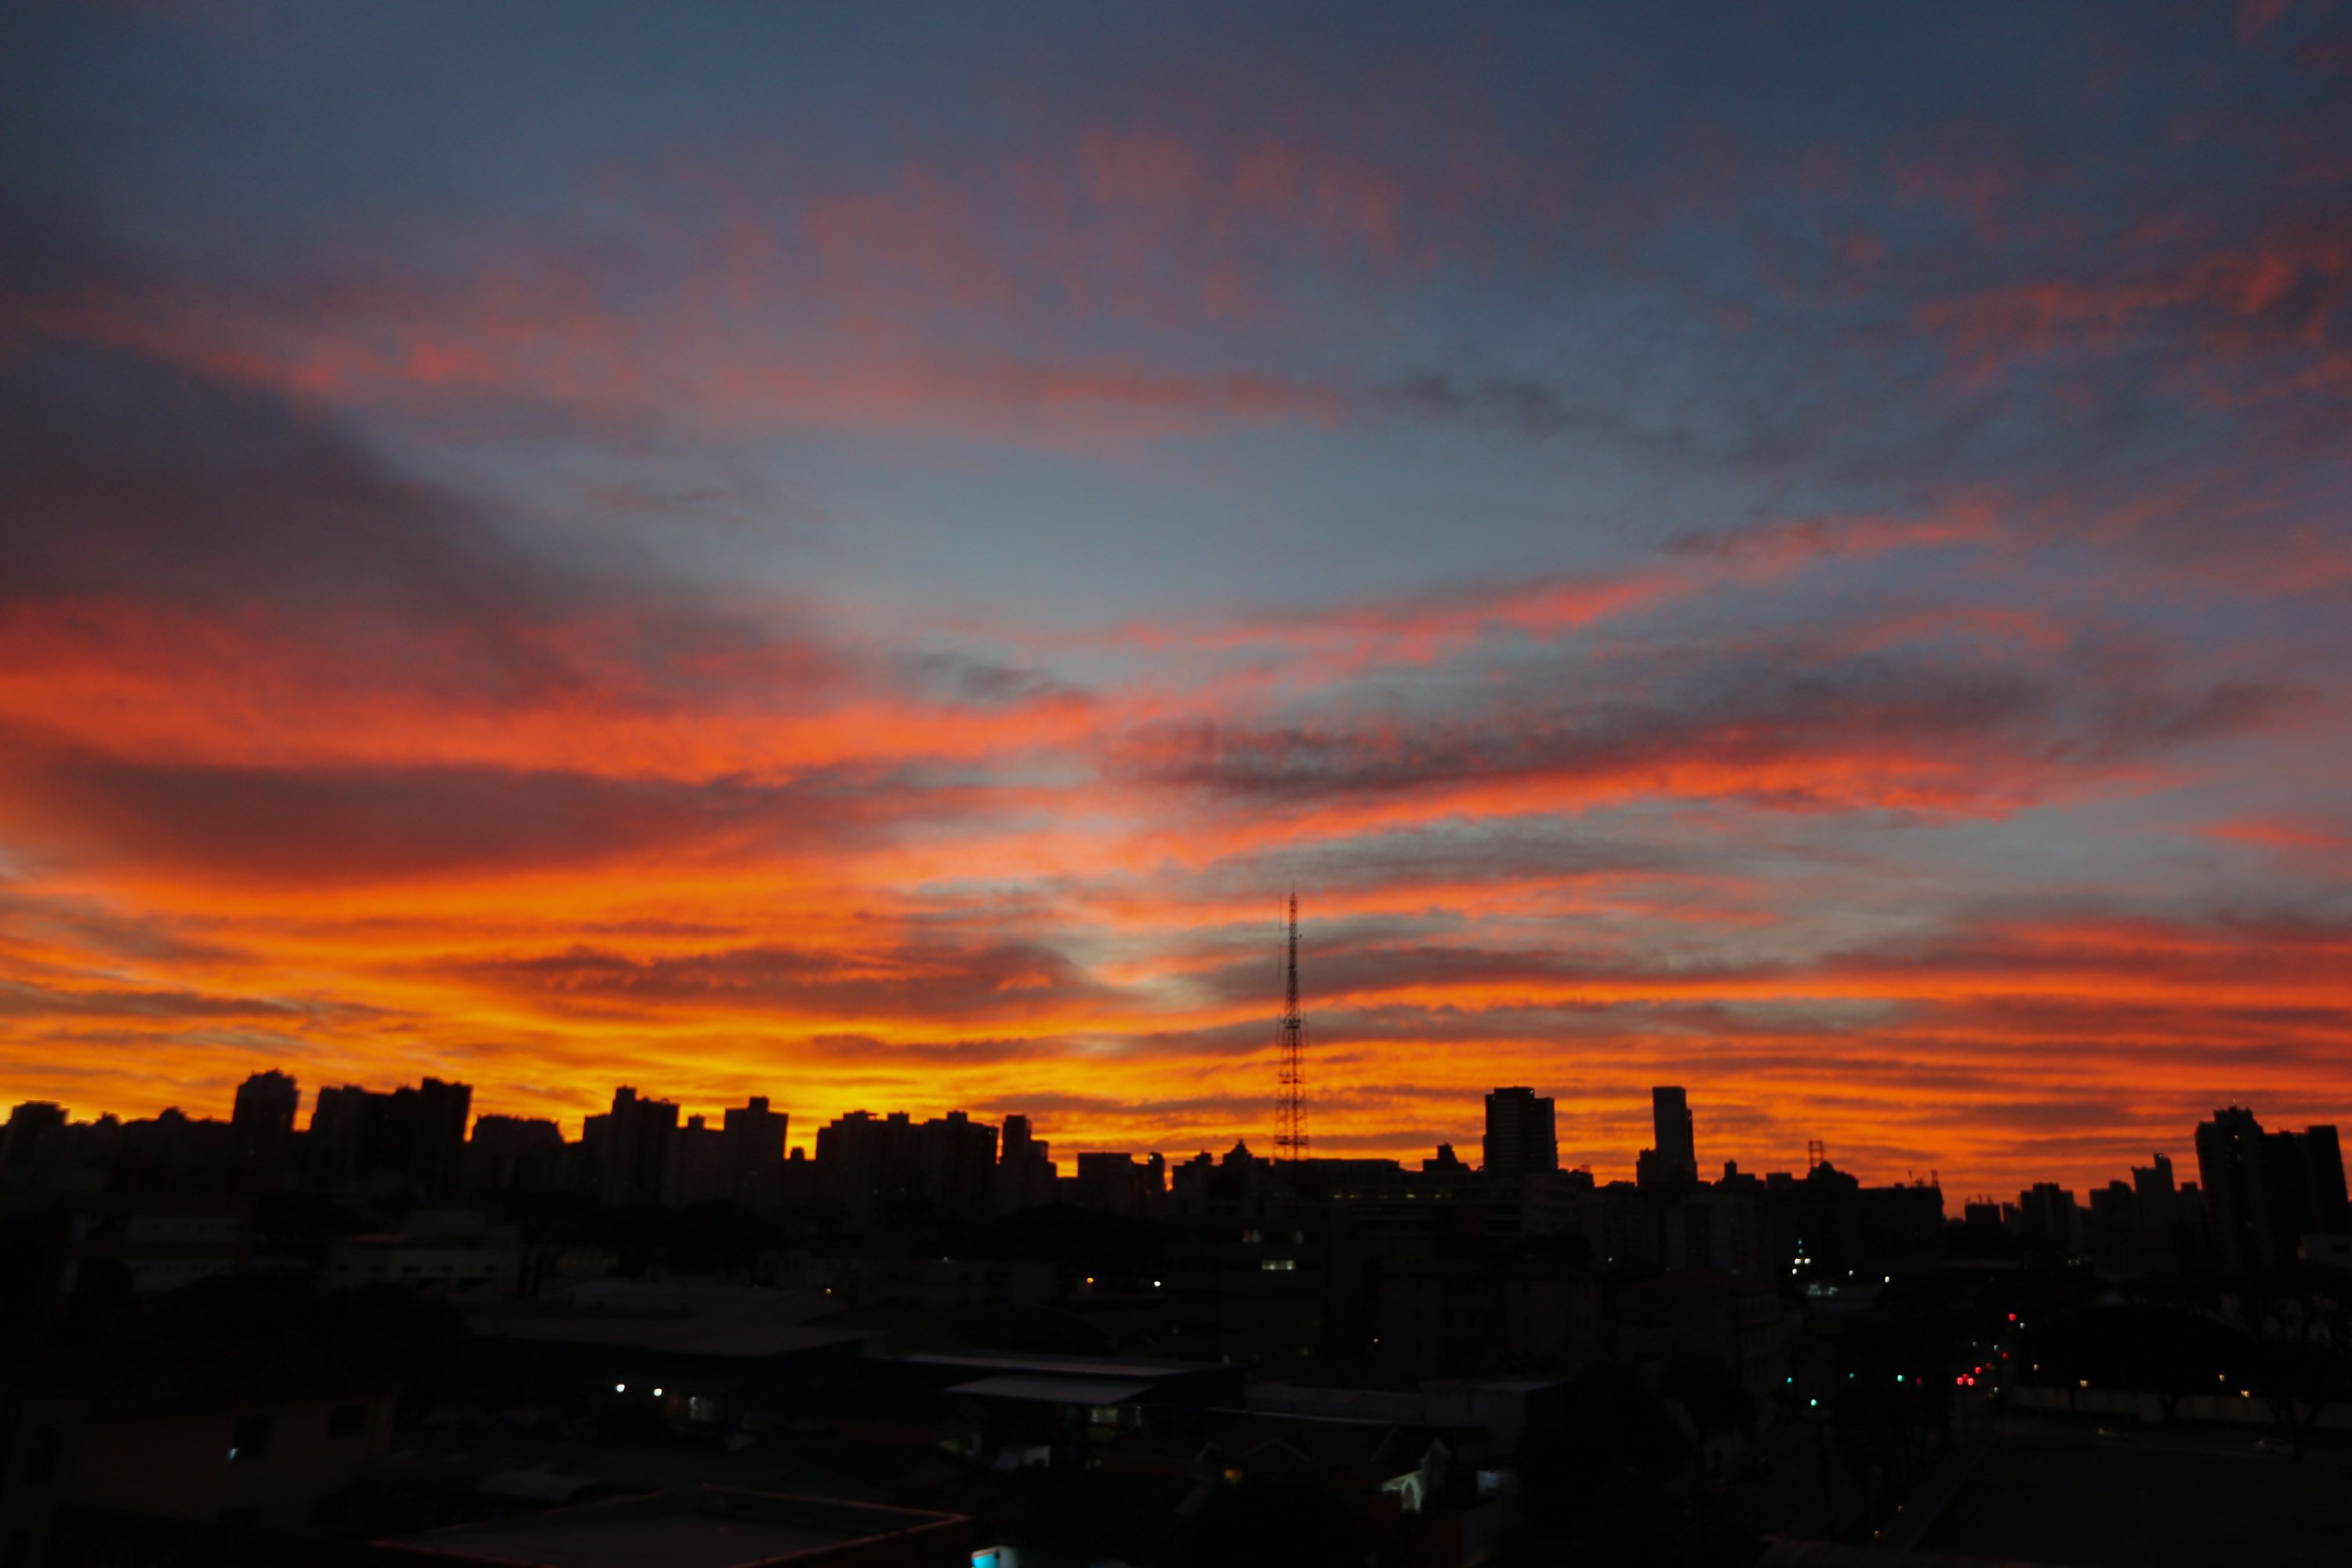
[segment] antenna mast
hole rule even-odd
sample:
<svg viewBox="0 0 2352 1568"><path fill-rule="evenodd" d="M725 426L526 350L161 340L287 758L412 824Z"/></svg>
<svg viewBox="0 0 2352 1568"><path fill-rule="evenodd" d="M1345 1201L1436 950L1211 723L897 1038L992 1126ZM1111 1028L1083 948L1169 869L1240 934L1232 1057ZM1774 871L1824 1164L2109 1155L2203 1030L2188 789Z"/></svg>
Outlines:
<svg viewBox="0 0 2352 1568"><path fill-rule="evenodd" d="M1285 1009L1278 1025L1277 1042L1279 1052L1277 1117L1275 1142L1277 1160L1294 1163L1306 1156L1308 1142L1304 1088L1303 1052L1307 1032L1299 1005L1297 900L1295 889L1289 896L1286 949Z"/></svg>

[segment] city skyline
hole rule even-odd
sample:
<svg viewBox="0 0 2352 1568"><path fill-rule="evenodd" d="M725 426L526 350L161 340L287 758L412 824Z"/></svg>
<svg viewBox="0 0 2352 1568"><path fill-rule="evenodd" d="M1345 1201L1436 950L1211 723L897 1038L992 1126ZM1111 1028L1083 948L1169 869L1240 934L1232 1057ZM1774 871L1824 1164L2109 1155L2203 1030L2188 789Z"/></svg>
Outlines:
<svg viewBox="0 0 2352 1568"><path fill-rule="evenodd" d="M1649 1141L1651 1085L1692 1087L1699 1163L1793 1166L1810 1142L1882 1180L1937 1170L1952 1193L2105 1181L2231 1104L2303 1127L2352 1105L2352 31L2331 7L1778 10L1566 7L1490 14L1207 5L1154 16L1045 6L929 16L522 5L434 15L262 4L16 8L0 17L0 1093L131 1114L224 1104L257 1068L320 1084L467 1081L482 1111L579 1121L626 1081L712 1111L767 1094L813 1125L858 1107L1027 1112L1057 1147L1273 1150L1283 890L1299 889L1312 1151L1410 1158L1476 1142L1475 1096L1511 1084L1553 1098L1561 1147L1618 1171Z"/></svg>
<svg viewBox="0 0 2352 1568"><path fill-rule="evenodd" d="M1979 1201L2005 1202L1996 1191L1944 1184L1940 1169L1893 1171L1857 1168L1812 1142L1798 1159L1729 1150L1693 1156L1694 1142L1705 1149L1704 1123L1683 1085L1650 1086L1643 1092L1651 1110L1651 1142L1619 1169L1560 1146L1556 1132L1556 1099L1524 1086L1498 1086L1484 1095L1483 1133L1392 1156L1356 1152L1307 1154L1307 1161L1394 1160L1402 1170L1461 1161L1455 1144L1479 1152L1459 1168L1507 1178L1548 1173L1579 1174L1598 1184L1666 1188L1806 1174L1818 1164L1887 1187L1930 1186L1948 1192L1948 1218L1956 1223ZM818 1122L766 1094L746 1095L743 1104L696 1108L654 1086L615 1084L604 1110L588 1111L575 1123L471 1109L478 1085L426 1079L422 1083L423 1102L443 1106L450 1160L458 1145L475 1142L483 1121L494 1123L493 1141L508 1141L531 1127L548 1128L573 1148L593 1145L625 1110L657 1110L665 1135L761 1127L754 1141L780 1161L816 1160L825 1134L851 1123L909 1122L932 1127L970 1118L994 1140L1001 1129L1010 1134L1000 1153L1007 1167L1040 1159L1048 1175L1079 1172L1082 1157L1180 1162L1244 1153L1269 1169L1291 1158L1269 1136L1252 1150L1245 1136L1229 1149L1145 1145L1111 1150L1060 1141L1052 1126L1014 1107L855 1107ZM234 1093L235 1122L279 1125L287 1131L354 1138L356 1125L341 1115L346 1101L416 1097L417 1086L320 1083L310 1091L306 1117L299 1079L281 1068L262 1068L247 1077ZM2229 1128L2259 1132L2258 1115L2271 1114L2273 1135L2296 1134L2276 1112L2232 1104L2213 1107L2184 1142L2192 1172L2210 1160L2205 1140ZM2077 1184L2046 1174L2028 1177L2018 1196L2082 1185L2085 1201L2111 1184L2126 1186L2158 1170L2170 1181L2174 1151L2160 1146L2147 1151L2153 1167L2106 1171ZM108 1110L30 1102L18 1111L48 1111L85 1128L103 1118L131 1121ZM2342 1187L2343 1169L2332 1118L2305 1129L2326 1136L2333 1184ZM226 1127L206 1109L173 1106L163 1111ZM27 1131L37 1140L49 1121L36 1115Z"/></svg>

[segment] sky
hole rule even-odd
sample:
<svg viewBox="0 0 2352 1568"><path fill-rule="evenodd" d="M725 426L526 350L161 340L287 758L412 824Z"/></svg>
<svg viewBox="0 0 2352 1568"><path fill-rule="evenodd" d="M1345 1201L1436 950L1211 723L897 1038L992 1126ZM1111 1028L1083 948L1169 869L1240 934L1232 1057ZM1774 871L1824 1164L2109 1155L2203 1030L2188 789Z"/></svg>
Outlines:
<svg viewBox="0 0 2352 1568"><path fill-rule="evenodd" d="M479 1110L578 1121L626 1082L703 1113L770 1094L802 1143L846 1110L1027 1113L1055 1150L1271 1148L1282 900L1298 893L1313 1152L1475 1158L1486 1089L1523 1083L1557 1097L1563 1162L1628 1176L1655 1082L1688 1086L1703 1168L1802 1169L1808 1139L1869 1181L1939 1174L1949 1202L2042 1179L2103 1184L2229 1102L2293 1127L2352 1114L2352 16L2337 5L683 6L32 4L0 9L0 1094L97 1112L223 1114L240 1079L272 1066L318 1087L463 1078Z"/></svg>

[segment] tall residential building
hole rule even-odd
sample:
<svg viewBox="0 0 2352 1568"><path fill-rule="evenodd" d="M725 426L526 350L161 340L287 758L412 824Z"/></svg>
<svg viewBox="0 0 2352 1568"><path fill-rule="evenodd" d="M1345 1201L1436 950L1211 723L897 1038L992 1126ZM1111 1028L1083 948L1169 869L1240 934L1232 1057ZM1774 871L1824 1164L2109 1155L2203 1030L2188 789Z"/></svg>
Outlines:
<svg viewBox="0 0 2352 1568"><path fill-rule="evenodd" d="M559 1189L566 1173L567 1146L557 1123L551 1120L486 1114L476 1121L467 1144L467 1186L479 1193L551 1192Z"/></svg>
<svg viewBox="0 0 2352 1568"><path fill-rule="evenodd" d="M0 1161L11 1167L21 1168L32 1166L38 1145L66 1128L68 1118L64 1108L56 1102L26 1101L15 1106L7 1120L5 1134L0 1136Z"/></svg>
<svg viewBox="0 0 2352 1568"><path fill-rule="evenodd" d="M1098 1152L1077 1154L1076 1175L1066 1186L1066 1200L1080 1206L1129 1215L1153 1215L1160 1213L1168 1194L1168 1167L1164 1155L1155 1152L1139 1160L1129 1152Z"/></svg>
<svg viewBox="0 0 2352 1568"><path fill-rule="evenodd" d="M471 1086L463 1082L445 1081L427 1077L414 1089L404 1088L394 1092L398 1116L405 1124L404 1173L412 1191L428 1196L445 1196L456 1188L470 1120Z"/></svg>
<svg viewBox="0 0 2352 1568"><path fill-rule="evenodd" d="M1034 1138L1028 1116L1016 1113L1004 1117L996 1179L996 1201L999 1211L1011 1213L1055 1203L1057 1173L1046 1142Z"/></svg>
<svg viewBox="0 0 2352 1568"><path fill-rule="evenodd" d="M2216 1259L2226 1271L2273 1267L2294 1258L2302 1236L2346 1231L2347 1223L2346 1183L2337 1131L2333 1125L2314 1126L2302 1132L2264 1132L2251 1110L2229 1106L2195 1130L2200 1169Z"/></svg>
<svg viewBox="0 0 2352 1568"><path fill-rule="evenodd" d="M1693 1122L1683 1087L1659 1086L1653 1088L1654 1146L1642 1152L1637 1163L1637 1183L1648 1187L1694 1184L1697 1178Z"/></svg>
<svg viewBox="0 0 2352 1568"><path fill-rule="evenodd" d="M730 1197L744 1207L760 1211L774 1207L781 1202L789 1114L772 1110L768 1097L751 1097L745 1106L726 1110L723 1120Z"/></svg>
<svg viewBox="0 0 2352 1568"><path fill-rule="evenodd" d="M2144 1235L2163 1238L2171 1237L2181 1217L2181 1204L2171 1159L2161 1153L2154 1153L2150 1166L2131 1168L2137 1226Z"/></svg>
<svg viewBox="0 0 2352 1568"><path fill-rule="evenodd" d="M997 1128L974 1121L960 1110L917 1124L903 1111L877 1119L862 1110L844 1115L817 1131L815 1154L819 1201L854 1225L870 1226L883 1221L897 1207L909 1207L961 1226L984 1221L995 1212Z"/></svg>
<svg viewBox="0 0 2352 1568"><path fill-rule="evenodd" d="M674 1102L640 1098L633 1087L622 1086L615 1090L610 1112L584 1119L583 1142L601 1203L612 1207L650 1207L661 1203L668 1191L673 1142L678 1131L679 1107Z"/></svg>
<svg viewBox="0 0 2352 1568"><path fill-rule="evenodd" d="M928 1121L916 1129L917 1193L937 1217L968 1225L984 1222L995 1212L995 1169L998 1154L998 1128L971 1121L966 1112L954 1110L942 1118Z"/></svg>
<svg viewBox="0 0 2352 1568"><path fill-rule="evenodd" d="M2144 1229L2158 1230L2170 1224L2177 1210L2178 1195L2173 1167L2169 1156L2155 1152L2150 1167L2132 1167L2131 1174L2139 1223Z"/></svg>
<svg viewBox="0 0 2352 1568"><path fill-rule="evenodd" d="M309 1129L309 1158L316 1178L334 1185L353 1183L432 1197L445 1194L455 1187L470 1116L471 1086L426 1078L418 1085L382 1093L349 1084L320 1089Z"/></svg>
<svg viewBox="0 0 2352 1568"><path fill-rule="evenodd" d="M893 1112L881 1119L861 1110L844 1114L818 1131L814 1143L819 1203L856 1226L877 1225L887 1213L897 1184L895 1173L912 1159L913 1128L906 1112Z"/></svg>
<svg viewBox="0 0 2352 1568"><path fill-rule="evenodd" d="M308 1131L308 1160L314 1180L331 1187L358 1181L381 1164L391 1142L390 1097L354 1085L321 1087L317 1093Z"/></svg>
<svg viewBox="0 0 2352 1568"><path fill-rule="evenodd" d="M299 1097L297 1080L281 1071L274 1069L251 1074L236 1089L231 1122L239 1161L250 1175L272 1183L283 1173L292 1150Z"/></svg>
<svg viewBox="0 0 2352 1568"><path fill-rule="evenodd" d="M2081 1241L2082 1219L2080 1206L2074 1193L2054 1183L2038 1183L2020 1194L2018 1207L2024 1239L2072 1251Z"/></svg>
<svg viewBox="0 0 2352 1568"><path fill-rule="evenodd" d="M249 1075L236 1092L232 1121L243 1144L282 1140L291 1134L299 1107L299 1087L295 1079L279 1070L272 1069Z"/></svg>
<svg viewBox="0 0 2352 1568"><path fill-rule="evenodd" d="M2347 1194L2347 1176L2336 1126L2327 1124L2312 1126L2297 1136L2301 1164L2310 1191L2312 1233L2342 1235L2352 1231L2352 1194Z"/></svg>
<svg viewBox="0 0 2352 1568"><path fill-rule="evenodd" d="M1555 1100L1536 1095L1530 1087L1496 1088L1486 1097L1486 1123L1482 1158L1484 1170L1490 1174L1519 1175L1558 1171L1559 1165L1556 1131Z"/></svg>
<svg viewBox="0 0 2352 1568"><path fill-rule="evenodd" d="M705 1116L692 1114L672 1136L664 1197L666 1205L678 1207L730 1200L733 1188L724 1131L708 1127Z"/></svg>

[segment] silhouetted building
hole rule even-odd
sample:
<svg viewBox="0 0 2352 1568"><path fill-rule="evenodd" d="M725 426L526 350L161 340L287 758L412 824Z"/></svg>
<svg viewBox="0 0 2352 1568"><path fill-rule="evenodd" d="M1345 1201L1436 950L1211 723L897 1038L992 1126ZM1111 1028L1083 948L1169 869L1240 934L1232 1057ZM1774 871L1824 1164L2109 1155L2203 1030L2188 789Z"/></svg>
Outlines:
<svg viewBox="0 0 2352 1568"><path fill-rule="evenodd" d="M2079 1205L2074 1193L2053 1183L2038 1183L2021 1194L2018 1205L2022 1237L2029 1243L2057 1248L2072 1254L2081 1240Z"/></svg>
<svg viewBox="0 0 2352 1568"><path fill-rule="evenodd" d="M235 1097L231 1123L236 1141L238 1157L250 1174L264 1182L273 1182L284 1170L291 1155L299 1097L298 1081L281 1071L274 1069L251 1074L239 1087Z"/></svg>
<svg viewBox="0 0 2352 1568"><path fill-rule="evenodd" d="M467 1184L476 1191L494 1193L551 1192L565 1186L567 1146L557 1123L551 1120L485 1114L475 1121L467 1153Z"/></svg>
<svg viewBox="0 0 2352 1568"><path fill-rule="evenodd" d="M412 1191L431 1196L444 1195L455 1189L470 1118L471 1085L425 1078L417 1088L394 1090L396 1103L413 1099L413 1109L403 1117L408 1123L405 1173Z"/></svg>
<svg viewBox="0 0 2352 1568"><path fill-rule="evenodd" d="M0 1150L13 1143L14 1152L0 1158L0 1178L13 1191L51 1198L89 1196L119 1187L123 1178L123 1124L110 1113L92 1122L72 1122L60 1109L48 1102L30 1102L17 1107L9 1121L10 1135L0 1135Z"/></svg>
<svg viewBox="0 0 2352 1568"><path fill-rule="evenodd" d="M1076 1173L1070 1197L1078 1205L1131 1216L1146 1216L1158 1213L1166 1190L1165 1157L1156 1153L1140 1162L1127 1152L1082 1152L1076 1158Z"/></svg>
<svg viewBox="0 0 2352 1568"><path fill-rule="evenodd" d="M893 1194L895 1173L911 1161L914 1136L909 1118L902 1111L878 1119L862 1110L845 1114L817 1131L814 1154L819 1202L854 1226L877 1225L886 1214Z"/></svg>
<svg viewBox="0 0 2352 1568"><path fill-rule="evenodd" d="M42 1143L52 1134L63 1129L68 1120L64 1109L55 1102L29 1101L16 1105L7 1119L4 1139L0 1139L0 1163L12 1170L29 1168L34 1163Z"/></svg>
<svg viewBox="0 0 2352 1568"><path fill-rule="evenodd" d="M1847 1271L1941 1256L1948 1236L1940 1187L1932 1183L1899 1184L1883 1187L1864 1187L1857 1178L1823 1159L1799 1180L1777 1172L1766 1177L1763 1198L1779 1267L1791 1274L1810 1269L1833 1277Z"/></svg>
<svg viewBox="0 0 2352 1568"><path fill-rule="evenodd" d="M994 1184L997 1156L997 1128L971 1121L965 1111L956 1110L921 1124L916 1131L917 1194L937 1217L967 1226L984 1223L995 1210Z"/></svg>
<svg viewBox="0 0 2352 1568"><path fill-rule="evenodd" d="M175 1108L168 1108L153 1118L122 1124L112 1183L116 1190L175 1191L218 1190L234 1184L237 1163L234 1131L226 1121L189 1118Z"/></svg>
<svg viewBox="0 0 2352 1568"><path fill-rule="evenodd" d="M428 1078L416 1087L404 1087L386 1093L350 1085L320 1089L310 1126L309 1151L314 1178L328 1185L352 1185L436 1197L455 1189L469 1121L471 1087Z"/></svg>
<svg viewBox="0 0 2352 1568"><path fill-rule="evenodd" d="M2179 1217L2179 1195L2170 1157L2156 1152L2148 1168L2133 1167L2131 1173L2137 1220L2143 1232L2158 1235L2167 1234Z"/></svg>
<svg viewBox="0 0 2352 1568"><path fill-rule="evenodd" d="M763 1211L777 1206L782 1200L783 1166L789 1123L788 1113L772 1110L767 1096L751 1097L745 1106L727 1110L722 1117L731 1198L744 1207Z"/></svg>
<svg viewBox="0 0 2352 1568"><path fill-rule="evenodd" d="M674 1102L640 1098L633 1087L624 1086L615 1089L610 1111L584 1119L583 1142L600 1201L612 1207L649 1207L660 1205L668 1190L673 1142L678 1131L678 1106Z"/></svg>
<svg viewBox="0 0 2352 1568"><path fill-rule="evenodd" d="M354 1085L322 1087L317 1094L308 1131L308 1152L313 1181L323 1187L339 1187L352 1184L386 1163L393 1140L390 1098Z"/></svg>
<svg viewBox="0 0 2352 1568"><path fill-rule="evenodd" d="M1495 1089L1486 1098L1486 1126L1482 1156L1483 1167L1489 1174L1512 1175L1557 1171L1559 1163L1554 1099L1538 1096L1527 1086Z"/></svg>
<svg viewBox="0 0 2352 1568"><path fill-rule="evenodd" d="M1653 1088L1654 1146L1637 1157L1637 1184L1644 1187L1693 1184L1697 1178L1693 1122L1684 1089L1672 1085Z"/></svg>
<svg viewBox="0 0 2352 1568"><path fill-rule="evenodd" d="M917 1125L902 1111L877 1120L861 1110L838 1118L817 1132L815 1158L820 1202L855 1226L877 1224L895 1209L903 1208L958 1226L981 1224L995 1212L996 1128L973 1121L961 1110Z"/></svg>
<svg viewBox="0 0 2352 1568"><path fill-rule="evenodd" d="M2331 1125L2314 1126L2302 1132L2264 1132L2252 1111L2232 1106L2220 1110L2195 1130L2199 1161L2215 1257L2224 1270L2272 1268L2294 1258L2302 1236L2342 1232L2347 1228L2346 1183L2336 1128Z"/></svg>
<svg viewBox="0 0 2352 1568"><path fill-rule="evenodd" d="M665 1183L665 1200L670 1206L684 1207L731 1199L733 1182L724 1131L709 1127L704 1115L688 1116L670 1139L670 1159Z"/></svg>
<svg viewBox="0 0 2352 1568"><path fill-rule="evenodd" d="M1045 1142L1034 1139L1027 1116L1011 1113L1004 1118L996 1180L996 1202L1001 1212L1011 1213L1055 1203L1057 1173Z"/></svg>

